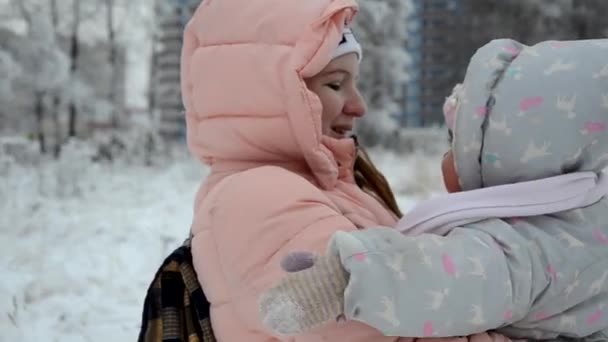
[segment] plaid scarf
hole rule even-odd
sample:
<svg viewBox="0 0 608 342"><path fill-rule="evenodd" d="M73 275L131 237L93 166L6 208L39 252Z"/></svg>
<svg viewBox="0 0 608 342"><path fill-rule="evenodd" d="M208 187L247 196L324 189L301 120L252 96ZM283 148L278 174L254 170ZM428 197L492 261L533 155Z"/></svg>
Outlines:
<svg viewBox="0 0 608 342"><path fill-rule="evenodd" d="M211 327L209 310L210 305L197 279L192 263L189 238L183 244L167 257L157 272L148 289L144 302L141 329L139 335L138 342L217 342Z"/></svg>

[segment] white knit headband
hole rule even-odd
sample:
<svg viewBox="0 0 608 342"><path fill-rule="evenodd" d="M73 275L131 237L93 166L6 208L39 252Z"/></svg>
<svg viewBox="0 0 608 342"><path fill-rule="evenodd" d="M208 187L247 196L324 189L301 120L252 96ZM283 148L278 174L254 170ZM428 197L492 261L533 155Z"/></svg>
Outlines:
<svg viewBox="0 0 608 342"><path fill-rule="evenodd" d="M345 55L349 53L356 53L360 61L362 57L362 50L361 46L357 41L350 27L345 27L342 38L337 48L332 56L332 59Z"/></svg>

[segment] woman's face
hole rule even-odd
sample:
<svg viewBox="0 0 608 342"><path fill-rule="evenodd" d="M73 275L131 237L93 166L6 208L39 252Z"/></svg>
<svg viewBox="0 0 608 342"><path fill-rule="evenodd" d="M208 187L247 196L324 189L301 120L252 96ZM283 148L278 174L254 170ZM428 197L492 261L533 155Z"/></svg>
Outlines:
<svg viewBox="0 0 608 342"><path fill-rule="evenodd" d="M338 139L349 137L352 130L355 120L366 114L366 105L356 85L359 74L359 63L357 55L354 52L334 59L318 74L306 80L307 87L318 96L321 102L323 110L322 115L322 134Z"/></svg>

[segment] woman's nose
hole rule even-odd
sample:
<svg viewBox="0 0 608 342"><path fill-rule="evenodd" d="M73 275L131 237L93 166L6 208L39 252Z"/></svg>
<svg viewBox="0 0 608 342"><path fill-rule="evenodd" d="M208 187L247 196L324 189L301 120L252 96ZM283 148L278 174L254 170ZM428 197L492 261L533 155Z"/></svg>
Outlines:
<svg viewBox="0 0 608 342"><path fill-rule="evenodd" d="M345 114L357 117L363 117L366 113L366 105L364 99L358 91L355 91L353 95L345 105L344 110Z"/></svg>

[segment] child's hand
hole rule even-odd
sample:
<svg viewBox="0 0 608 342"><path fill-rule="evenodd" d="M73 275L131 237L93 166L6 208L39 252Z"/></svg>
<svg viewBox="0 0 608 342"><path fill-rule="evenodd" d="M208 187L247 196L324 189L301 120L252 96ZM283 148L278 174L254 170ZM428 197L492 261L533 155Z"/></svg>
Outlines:
<svg viewBox="0 0 608 342"><path fill-rule="evenodd" d="M348 282L349 275L344 269L338 256L319 256L306 252L295 252L284 258L281 264L282 268L291 273L275 286L263 294L260 303L260 312L263 323L274 332L283 335L296 335L329 322L335 321L343 314L344 300L344 292Z"/></svg>

